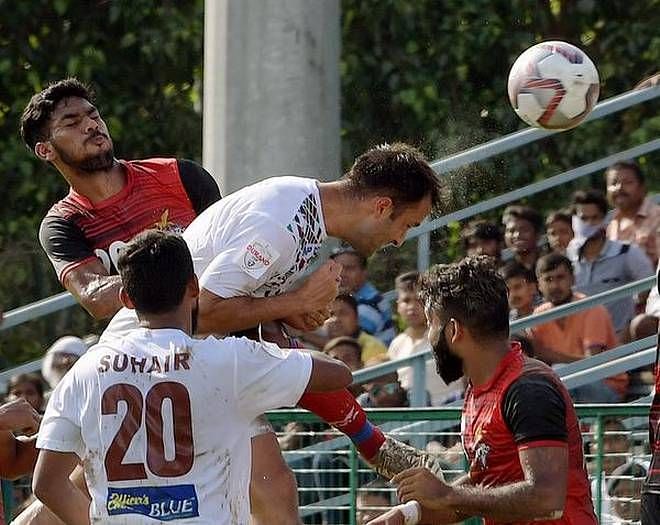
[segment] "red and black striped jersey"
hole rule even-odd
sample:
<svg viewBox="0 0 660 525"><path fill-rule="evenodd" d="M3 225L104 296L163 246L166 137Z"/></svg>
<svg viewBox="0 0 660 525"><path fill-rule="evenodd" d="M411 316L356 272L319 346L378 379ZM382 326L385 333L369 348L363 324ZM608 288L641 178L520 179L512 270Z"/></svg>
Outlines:
<svg viewBox="0 0 660 525"><path fill-rule="evenodd" d="M95 258L99 258L110 273L116 273L115 265L119 249L139 233L150 228L160 228L172 231L183 231L201 211L221 197L214 179L202 168L193 162L168 158L153 158L144 160L128 161L119 160L126 173L126 184L120 192L102 202L92 203L84 196L71 189L66 197L53 205L42 222L39 235L41 244L56 270L59 280L63 283L69 271Z"/></svg>
<svg viewBox="0 0 660 525"><path fill-rule="evenodd" d="M523 480L524 476L519 457L519 450L534 447L567 447L569 459L567 493L563 516L559 520L534 521L535 524L547 524L596 525L597 521L595 517L588 478L584 463L582 439L578 421L569 393L554 372L545 364L525 356L517 343L512 343L512 348L499 364L494 375L486 384L475 387L469 384L466 393L461 424L464 448L469 462L469 473L472 484L485 487L496 487ZM493 524L493 520L485 519L485 525Z"/></svg>

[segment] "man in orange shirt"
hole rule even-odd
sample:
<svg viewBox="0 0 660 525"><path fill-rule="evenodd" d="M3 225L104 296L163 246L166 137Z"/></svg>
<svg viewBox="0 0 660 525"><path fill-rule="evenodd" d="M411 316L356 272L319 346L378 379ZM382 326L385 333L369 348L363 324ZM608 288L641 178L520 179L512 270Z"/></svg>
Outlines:
<svg viewBox="0 0 660 525"><path fill-rule="evenodd" d="M571 315L536 326L530 329L537 358L552 364L572 362L617 346L617 341L610 315L604 306L599 305L589 309L579 311ZM537 307L533 312L536 314L567 303L584 298L583 294L573 292L574 277L572 265L569 259L561 254L552 253L538 259L536 270L539 289L546 302ZM596 383L576 393L581 401L619 401L625 393L628 383L627 374L620 374L601 383Z"/></svg>
<svg viewBox="0 0 660 525"><path fill-rule="evenodd" d="M616 346L616 338L610 317L604 306L599 305L590 309L579 311L569 316L535 326L531 330L537 356L550 364L572 362ZM539 259L536 268L539 289L546 302L534 309L534 314L586 297L571 290L574 284L573 268L570 260L562 255L552 253Z"/></svg>
<svg viewBox="0 0 660 525"><path fill-rule="evenodd" d="M637 163L629 161L615 163L607 169L605 173L608 199L615 208L612 219L607 228L607 235L609 239L616 240L638 244L647 254L655 265L658 261L658 238L660 234L660 207L647 196L644 174Z"/></svg>

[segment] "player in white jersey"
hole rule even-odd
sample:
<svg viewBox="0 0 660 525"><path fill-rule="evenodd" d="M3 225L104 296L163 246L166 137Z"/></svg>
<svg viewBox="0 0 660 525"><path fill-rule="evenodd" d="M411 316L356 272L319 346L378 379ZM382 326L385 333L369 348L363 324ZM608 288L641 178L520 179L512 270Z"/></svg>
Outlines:
<svg viewBox="0 0 660 525"><path fill-rule="evenodd" d="M440 184L422 154L406 144L381 145L360 156L346 175L338 181L326 183L299 177L275 177L244 188L215 203L194 220L183 235L192 253L201 288L199 300L199 333L224 334L256 327L261 323L279 321L300 329L314 329L327 318L329 304L337 294L340 267L331 260L300 284L300 277L314 259L327 236L339 237L366 256L387 244L401 245L409 228L418 225L440 201ZM404 462L393 462L385 453L392 442L367 420L365 413L347 389L304 397L299 405L315 413L350 437L364 457L386 476L427 460L407 451L396 456ZM252 490L253 518L257 524L271 523L268 515L276 504L279 524L298 523L295 479L282 458L276 438L269 428L256 422L254 428ZM135 324L135 315L124 309L114 317L102 339L113 338Z"/></svg>
<svg viewBox="0 0 660 525"><path fill-rule="evenodd" d="M318 392L345 387L353 379L347 367L318 353L283 350L273 343L262 343L241 337L192 339L193 313L199 290L190 254L182 238L166 232L147 231L130 242L117 263L122 280L122 302L136 310L141 326L126 336L94 346L80 359L54 390L42 423L37 445L40 450L33 482L34 493L65 523L150 523L172 521L195 524L249 524L248 492L251 457L249 425L262 411L283 406L294 406L304 392ZM79 460L83 464L91 502L68 479Z"/></svg>

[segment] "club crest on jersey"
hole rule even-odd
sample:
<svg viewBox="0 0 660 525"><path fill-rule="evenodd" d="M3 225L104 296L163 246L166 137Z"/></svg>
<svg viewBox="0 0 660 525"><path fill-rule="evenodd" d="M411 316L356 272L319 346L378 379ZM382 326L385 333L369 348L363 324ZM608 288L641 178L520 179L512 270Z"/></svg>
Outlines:
<svg viewBox="0 0 660 525"><path fill-rule="evenodd" d="M199 517L198 506L198 501L194 485L171 485L159 487L131 487L121 488L109 487L107 495L106 508L109 515L130 514L140 514L162 522L195 517Z"/></svg>
<svg viewBox="0 0 660 525"><path fill-rule="evenodd" d="M249 275L256 279L262 276L268 269L279 257L279 253L267 242L257 238L249 242L239 254L239 263L242 270Z"/></svg>
<svg viewBox="0 0 660 525"><path fill-rule="evenodd" d="M490 451L490 446L483 442L480 442L477 446L475 450L475 455L474 460L476 464L481 470L485 470L487 467L487 461L488 455Z"/></svg>

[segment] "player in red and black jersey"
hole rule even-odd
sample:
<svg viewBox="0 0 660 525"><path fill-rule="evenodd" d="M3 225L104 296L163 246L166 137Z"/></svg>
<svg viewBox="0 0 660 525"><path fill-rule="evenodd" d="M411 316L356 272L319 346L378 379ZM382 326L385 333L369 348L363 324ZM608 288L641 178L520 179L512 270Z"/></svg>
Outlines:
<svg viewBox="0 0 660 525"><path fill-rule="evenodd" d="M657 346L655 368L655 392L649 415L649 440L652 456L646 479L642 487L641 504L641 521L643 525L660 525L660 340ZM656 286L660 288L660 270L657 277Z"/></svg>
<svg viewBox="0 0 660 525"><path fill-rule="evenodd" d="M463 443L469 463L469 474L448 485L424 468L409 469L394 477L400 499L405 503L372 522L372 524L453 523L474 516L485 517L485 523L596 525L577 417L568 393L557 376L547 365L525 356L518 345L509 341L507 288L487 257L469 257L457 264L435 266L423 279L420 289L430 323L429 334L439 372L447 383L464 374L469 381L464 404L461 426Z"/></svg>
<svg viewBox="0 0 660 525"><path fill-rule="evenodd" d="M200 212L221 197L217 185L204 169L192 161L162 158L133 161L115 159L112 139L87 87L74 78L57 81L34 95L25 109L21 121L21 134L26 145L39 158L52 164L70 184L69 194L50 209L41 225L40 240L62 283L95 318L112 317L121 307L119 300L119 278L114 267L118 249L143 230L155 227L182 232Z"/></svg>

